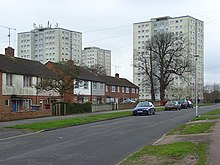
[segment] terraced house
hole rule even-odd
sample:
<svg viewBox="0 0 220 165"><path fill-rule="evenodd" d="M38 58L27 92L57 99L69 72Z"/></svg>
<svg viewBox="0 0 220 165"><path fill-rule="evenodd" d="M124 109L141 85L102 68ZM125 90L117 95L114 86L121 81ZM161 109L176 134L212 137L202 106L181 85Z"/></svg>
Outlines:
<svg viewBox="0 0 220 165"><path fill-rule="evenodd" d="M49 79L55 80L55 77L60 77L59 73L60 73L58 65L63 65L60 63L49 62L44 65L38 61L36 61L15 57L14 56L14 49L10 47L5 49L5 55L0 54L0 119L4 118L5 114L11 114L16 115L17 119L20 113L17 112L35 111L42 112L48 108L47 116L51 111L51 103L61 101L72 103L81 103L90 102L94 105L104 105L110 103L114 103L114 108L118 109L120 108L119 103L126 99L137 100L139 95L139 91L138 87L126 79L120 78L118 73L115 77L109 76L99 75L81 66L74 66L78 73L70 83L70 88L67 89L63 95L54 89L45 90L38 88L41 81L42 82L49 77ZM105 107L105 106L99 110L111 110L111 106ZM70 66L74 65L73 61L68 61L66 66ZM64 77L68 77L71 75L61 75Z"/></svg>
<svg viewBox="0 0 220 165"><path fill-rule="evenodd" d="M120 78L118 72L117 74L116 72L115 77L102 75L98 75L105 81L106 102L109 103L109 102L118 103L116 104L121 103L125 100L132 100L134 101L138 99L139 97L139 87L132 83L126 79L124 78Z"/></svg>
<svg viewBox="0 0 220 165"><path fill-rule="evenodd" d="M5 55L0 54L0 114L3 114L13 112L18 112L28 110L32 110L37 107L32 106L34 105L38 105L37 109L45 109L47 104L51 100L59 100L59 96L54 91L46 92L41 92L36 89L35 86L42 78L53 75L54 73L42 64L40 62L14 57L14 49L10 47L5 49Z"/></svg>
<svg viewBox="0 0 220 165"><path fill-rule="evenodd" d="M89 70L81 66L76 66L70 61L67 62L69 66L74 65L74 67L77 71L79 73L75 74L73 86L72 91L67 91L64 95L64 100L67 102L76 102L80 103L91 102L95 105L99 104L114 103L120 103L124 100L129 99L133 100L137 100L139 96L139 90L138 86L135 85L126 79L124 78L119 78L119 74L116 74L115 77L97 74L96 72L92 71ZM60 68L58 63L49 62L45 65L49 68L53 70L56 68L58 69L56 72L59 73L58 68ZM62 67L67 66L66 64Z"/></svg>

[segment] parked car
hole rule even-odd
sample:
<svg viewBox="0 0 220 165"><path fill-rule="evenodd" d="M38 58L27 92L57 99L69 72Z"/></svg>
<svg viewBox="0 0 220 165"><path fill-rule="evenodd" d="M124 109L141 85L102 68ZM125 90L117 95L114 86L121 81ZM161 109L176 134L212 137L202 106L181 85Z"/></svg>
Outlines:
<svg viewBox="0 0 220 165"><path fill-rule="evenodd" d="M133 109L133 113L134 117L136 115L155 115L155 105L154 107L153 103L147 101L145 102L139 102L135 108Z"/></svg>
<svg viewBox="0 0 220 165"><path fill-rule="evenodd" d="M177 102L181 105L181 109L187 109L188 107L188 100L186 99L182 99Z"/></svg>
<svg viewBox="0 0 220 165"><path fill-rule="evenodd" d="M165 110L180 110L181 108L181 104L178 103L178 101L168 101L165 105Z"/></svg>
<svg viewBox="0 0 220 165"><path fill-rule="evenodd" d="M189 99L188 102L188 108L193 108L193 104Z"/></svg>
<svg viewBox="0 0 220 165"><path fill-rule="evenodd" d="M120 103L135 103L136 101L135 100L127 99L125 100L124 100Z"/></svg>

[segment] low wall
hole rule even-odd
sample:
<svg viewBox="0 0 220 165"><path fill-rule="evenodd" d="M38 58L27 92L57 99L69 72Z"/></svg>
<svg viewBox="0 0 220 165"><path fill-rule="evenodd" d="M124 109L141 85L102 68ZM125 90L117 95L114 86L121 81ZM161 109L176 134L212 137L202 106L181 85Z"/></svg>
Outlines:
<svg viewBox="0 0 220 165"><path fill-rule="evenodd" d="M124 104L118 104L118 109L133 109L134 108L136 104L134 103L126 103Z"/></svg>
<svg viewBox="0 0 220 165"><path fill-rule="evenodd" d="M111 104L107 105L92 105L92 112L106 111L109 111L114 109L114 105L109 105Z"/></svg>
<svg viewBox="0 0 220 165"><path fill-rule="evenodd" d="M98 105L92 105L92 112L105 111L118 110L129 109L133 109L136 104L134 103L125 103L123 104L114 104Z"/></svg>
<svg viewBox="0 0 220 165"><path fill-rule="evenodd" d="M8 121L12 120L25 119L32 118L45 117L52 116L51 114L51 110L41 110L39 111L25 111L17 112L13 112L2 114L0 114L0 121Z"/></svg>

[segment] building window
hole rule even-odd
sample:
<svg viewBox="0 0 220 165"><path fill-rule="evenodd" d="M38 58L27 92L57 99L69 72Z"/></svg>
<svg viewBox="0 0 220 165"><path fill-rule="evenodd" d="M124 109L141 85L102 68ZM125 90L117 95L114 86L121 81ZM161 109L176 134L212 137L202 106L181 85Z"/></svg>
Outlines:
<svg viewBox="0 0 220 165"><path fill-rule="evenodd" d="M26 87L31 87L32 85L32 77L30 76L23 76L23 84L24 82L23 86Z"/></svg>
<svg viewBox="0 0 220 165"><path fill-rule="evenodd" d="M84 81L84 89L88 89L88 81Z"/></svg>
<svg viewBox="0 0 220 165"><path fill-rule="evenodd" d="M118 88L117 92L120 92L120 87L118 85L117 90Z"/></svg>
<svg viewBox="0 0 220 165"><path fill-rule="evenodd" d="M79 88L79 81L75 81L74 86L74 88Z"/></svg>
<svg viewBox="0 0 220 165"><path fill-rule="evenodd" d="M94 84L92 86L95 91L97 88L97 83L95 82L91 83Z"/></svg>
<svg viewBox="0 0 220 165"><path fill-rule="evenodd" d="M7 100L9 99L5 100L5 106L9 106L9 100Z"/></svg>
<svg viewBox="0 0 220 165"><path fill-rule="evenodd" d="M112 92L113 92L117 91L115 90L115 86L112 86Z"/></svg>
<svg viewBox="0 0 220 165"><path fill-rule="evenodd" d="M122 87L122 93L124 93L124 87Z"/></svg>
<svg viewBox="0 0 220 165"><path fill-rule="evenodd" d="M104 84L102 83L100 83L100 89L102 92L104 88Z"/></svg>
<svg viewBox="0 0 220 165"><path fill-rule="evenodd" d="M30 109L32 104L32 100L30 99L23 99L23 108L26 109Z"/></svg>
<svg viewBox="0 0 220 165"><path fill-rule="evenodd" d="M129 87L126 87L126 93L129 93Z"/></svg>
<svg viewBox="0 0 220 165"><path fill-rule="evenodd" d="M106 89L106 92L108 92L108 86L106 84L106 88L105 86Z"/></svg>
<svg viewBox="0 0 220 165"><path fill-rule="evenodd" d="M12 81L12 74L6 73L6 86L12 86L13 82Z"/></svg>
<svg viewBox="0 0 220 165"><path fill-rule="evenodd" d="M138 94L138 89L136 87L136 94Z"/></svg>
<svg viewBox="0 0 220 165"><path fill-rule="evenodd" d="M135 93L135 88L132 88L132 93Z"/></svg>

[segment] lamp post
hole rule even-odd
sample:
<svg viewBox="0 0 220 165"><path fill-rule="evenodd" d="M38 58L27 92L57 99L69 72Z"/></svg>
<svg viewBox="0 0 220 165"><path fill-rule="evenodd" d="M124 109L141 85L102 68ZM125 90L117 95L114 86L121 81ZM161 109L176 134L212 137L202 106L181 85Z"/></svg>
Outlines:
<svg viewBox="0 0 220 165"><path fill-rule="evenodd" d="M196 109L196 117L198 117L199 116L198 111L198 76L197 78L198 74L197 62L199 55L194 55L195 59L195 95Z"/></svg>

